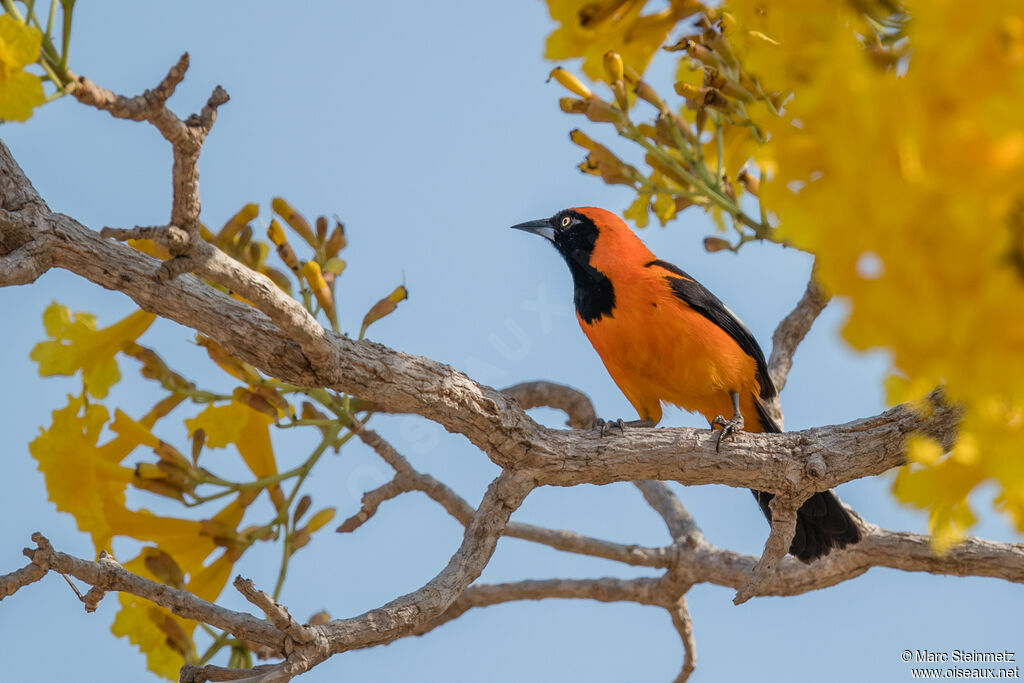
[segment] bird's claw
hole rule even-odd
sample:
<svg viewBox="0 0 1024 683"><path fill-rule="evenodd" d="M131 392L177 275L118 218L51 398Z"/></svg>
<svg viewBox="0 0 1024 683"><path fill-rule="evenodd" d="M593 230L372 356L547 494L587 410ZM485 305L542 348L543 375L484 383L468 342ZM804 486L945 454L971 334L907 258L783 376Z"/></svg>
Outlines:
<svg viewBox="0 0 1024 683"><path fill-rule="evenodd" d="M712 422L712 426L719 426L722 428L718 433L716 440L716 452L720 452L720 446L722 441L737 432L743 430L744 426L744 421L741 414L737 414L727 420L721 415L716 416Z"/></svg>
<svg viewBox="0 0 1024 683"><path fill-rule="evenodd" d="M595 418L592 428L600 430L600 437L605 437L613 426L618 428L621 433L625 431L625 422L621 418L611 421L607 421L601 418Z"/></svg>

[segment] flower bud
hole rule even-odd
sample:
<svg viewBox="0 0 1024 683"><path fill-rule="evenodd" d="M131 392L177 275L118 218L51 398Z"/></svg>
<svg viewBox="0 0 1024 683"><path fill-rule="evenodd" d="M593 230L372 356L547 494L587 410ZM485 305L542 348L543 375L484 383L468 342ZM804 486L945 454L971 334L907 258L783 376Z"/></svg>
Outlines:
<svg viewBox="0 0 1024 683"><path fill-rule="evenodd" d="M704 238L704 247L706 251L712 253L730 249L731 247L730 243L726 240L722 238L714 236L709 236Z"/></svg>
<svg viewBox="0 0 1024 683"><path fill-rule="evenodd" d="M575 144L588 150L593 150L597 144L582 131L578 129L573 129L570 133L570 140Z"/></svg>
<svg viewBox="0 0 1024 683"><path fill-rule="evenodd" d="M603 61L604 67L610 84L624 79L624 66L622 58L617 52L609 51L604 54Z"/></svg>
<svg viewBox="0 0 1024 683"><path fill-rule="evenodd" d="M277 197L272 199L272 207L275 212L279 214L286 223L312 247L316 248L317 242L314 233L306 219L298 212L286 201L283 198Z"/></svg>
<svg viewBox="0 0 1024 683"><path fill-rule="evenodd" d="M587 99L585 114L588 119L595 122L606 122L617 123L621 121L623 117L623 112L616 107L610 104L596 98Z"/></svg>
<svg viewBox="0 0 1024 683"><path fill-rule="evenodd" d="M302 267L302 273L314 295L330 321L333 327L337 326L336 312L334 306L333 296L325 281L319 264L314 261L306 261Z"/></svg>
<svg viewBox="0 0 1024 683"><path fill-rule="evenodd" d="M561 67L557 67L551 71L548 81L553 78L569 90L580 97L586 99L591 97L592 93L589 88L585 85L574 75Z"/></svg>
<svg viewBox="0 0 1024 683"><path fill-rule="evenodd" d="M560 108L564 113L577 114L583 114L586 110L587 104L586 100L568 97L559 98L559 104Z"/></svg>
<svg viewBox="0 0 1024 683"><path fill-rule="evenodd" d="M741 183L745 191L754 196L759 196L759 188L760 180L748 173L747 169L743 167L737 176L737 180Z"/></svg>

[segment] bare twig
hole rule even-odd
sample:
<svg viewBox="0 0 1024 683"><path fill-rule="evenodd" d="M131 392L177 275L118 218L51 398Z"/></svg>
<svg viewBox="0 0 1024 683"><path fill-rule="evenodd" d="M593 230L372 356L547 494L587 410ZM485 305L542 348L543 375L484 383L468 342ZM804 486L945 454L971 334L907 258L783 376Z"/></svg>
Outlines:
<svg viewBox="0 0 1024 683"><path fill-rule="evenodd" d="M406 485L401 475L396 475L396 477L379 487L363 494L361 501L362 505L360 510L354 515L345 520L336 530L339 533L346 533L354 531L364 524L375 515L380 504L412 489Z"/></svg>
<svg viewBox="0 0 1024 683"><path fill-rule="evenodd" d="M604 602L634 602L647 605L661 605L662 581L654 578L644 577L631 579L610 578L529 580L500 584L481 584L470 587L440 615L434 620L418 627L411 635L422 635L461 616L471 609L520 600L567 599L586 599Z"/></svg>
<svg viewBox="0 0 1024 683"><path fill-rule="evenodd" d="M471 505L446 485L429 475L416 471L403 456L373 430L358 428L356 434L396 470L395 479L363 495L363 508L337 528L338 533L351 531L366 522L376 511L379 504L404 492L421 491L442 506L447 512L464 526L469 524L476 512ZM524 523L509 522L502 535L547 545L559 550L619 561L632 565L659 567L667 567L672 559L667 550L620 544L582 535L572 531L551 529Z"/></svg>
<svg viewBox="0 0 1024 683"><path fill-rule="evenodd" d="M233 583L234 587L251 603L260 609L274 625L278 629L300 644L305 644L314 640L316 636L314 629L300 625L290 614L286 608L274 601L272 597L266 593L257 589L252 580L237 576Z"/></svg>
<svg viewBox="0 0 1024 683"><path fill-rule="evenodd" d="M648 480L635 482L636 487L640 490L648 504L662 517L673 539L677 541L685 539L696 540L703 540L702 534L694 519L679 499L664 482Z"/></svg>
<svg viewBox="0 0 1024 683"><path fill-rule="evenodd" d="M787 554L795 534L797 519L797 511L804 501L804 498L791 498L777 495L770 501L771 517L771 529L761 557L752 569L749 581L740 588L733 600L734 604L739 605L753 597L771 578L778 564Z"/></svg>
<svg viewBox="0 0 1024 683"><path fill-rule="evenodd" d="M0 600L12 595L21 588L42 579L47 574L47 569L35 563L31 563L26 566L7 574L0 576Z"/></svg>
<svg viewBox="0 0 1024 683"><path fill-rule="evenodd" d="M693 632L692 620L690 616L686 599L684 594L679 596L674 605L668 609L674 626L679 634L684 650L684 657L681 672L675 679L675 683L686 683L696 666L696 645Z"/></svg>
<svg viewBox="0 0 1024 683"><path fill-rule="evenodd" d="M798 346L809 331L813 323L829 302L830 297L816 280L812 274L803 295L793 310L777 325L772 338L772 349L768 363L769 374L778 391L782 391L786 384L788 373L792 366L793 357Z"/></svg>
<svg viewBox="0 0 1024 683"><path fill-rule="evenodd" d="M208 665L204 666L186 665L182 668L179 679L179 683L198 683L232 681L239 683L253 683L266 681L266 676L272 676L280 673L283 667L280 663L272 665L262 665L247 669L239 669Z"/></svg>
<svg viewBox="0 0 1024 683"><path fill-rule="evenodd" d="M167 108L166 103L184 77L189 65L189 55L185 53L155 88L135 97L124 97L97 85L84 76L72 76L75 81L74 96L81 102L109 112L114 117L150 122L172 146L174 154L172 185L173 189L173 201L169 225L184 229L193 245L199 241L199 220L200 210L198 160L201 148L215 121L217 109L229 100L229 96L220 86L216 87L200 113L181 120ZM188 247L172 240L166 244L174 256L185 255Z"/></svg>
<svg viewBox="0 0 1024 683"><path fill-rule="evenodd" d="M567 425L575 429L587 429L592 427L597 417L589 398L581 392L567 386L545 381L535 381L514 385L502 390L503 393L515 399L524 410L541 406L553 408L565 412L568 418Z"/></svg>

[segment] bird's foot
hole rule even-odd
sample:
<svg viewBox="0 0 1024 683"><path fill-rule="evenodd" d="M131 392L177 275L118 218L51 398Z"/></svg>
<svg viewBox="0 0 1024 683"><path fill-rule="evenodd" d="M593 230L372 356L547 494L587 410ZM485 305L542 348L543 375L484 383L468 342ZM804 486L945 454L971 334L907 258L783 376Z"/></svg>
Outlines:
<svg viewBox="0 0 1024 683"><path fill-rule="evenodd" d="M604 438L613 427L617 427L621 434L625 429L625 423L621 418L613 421L608 421L601 418L596 418L591 429L599 430L600 437Z"/></svg>
<svg viewBox="0 0 1024 683"><path fill-rule="evenodd" d="M656 426L653 421L644 419L629 421L627 422L620 418L616 420L608 421L600 418L596 418L591 429L600 430L600 435L603 439L613 428L617 428L621 434L628 428L644 428Z"/></svg>
<svg viewBox="0 0 1024 683"><path fill-rule="evenodd" d="M712 426L719 426L722 428L718 433L716 441L716 452L720 452L720 446L722 441L737 432L743 430L744 426L744 421L741 414L737 413L727 420L721 415L716 416L712 422Z"/></svg>

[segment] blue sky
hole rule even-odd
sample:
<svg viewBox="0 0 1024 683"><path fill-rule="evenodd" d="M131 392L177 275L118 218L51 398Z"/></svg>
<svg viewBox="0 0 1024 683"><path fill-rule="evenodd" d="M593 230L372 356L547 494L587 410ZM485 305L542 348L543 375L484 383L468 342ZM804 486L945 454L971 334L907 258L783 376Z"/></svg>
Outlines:
<svg viewBox="0 0 1024 683"><path fill-rule="evenodd" d="M181 115L197 110L217 83L231 94L203 151L200 169L204 222L218 227L244 204L283 196L308 216L338 214L348 227L348 267L338 287L343 328L355 332L364 311L404 278L412 295L395 314L374 326L369 336L392 347L444 361L495 387L538 378L567 383L588 392L603 417L635 417L572 318L570 276L554 250L507 226L582 204L624 210L631 196L574 170L582 155L566 134L582 122L558 111L559 86L545 83L544 38L552 27L543 3L313 3L291 12L284 3L178 3L82 2L76 13L71 68L116 91L133 95L154 84L186 49L193 65L171 104ZM993 580L947 578L877 569L840 586L794 598L759 598L737 608L726 589L699 585L689 593L699 657L694 681L852 681L910 679L902 649L1024 650L1019 621L1024 596L1019 586ZM426 636L333 658L302 680L540 681L668 681L678 673L682 649L664 611L631 605L554 601L512 604L474 611ZM93 228L165 223L170 205L170 149L152 127L114 119L66 98L42 109L26 124L2 126L0 134L50 206ZM104 326L132 311L130 300L56 271L31 286L0 290L2 333L0 418L6 467L0 488L0 572L18 567L32 531L43 531L59 550L91 557L91 541L50 503L26 446L76 382L38 376L27 354L42 336L41 311L53 300L97 315ZM325 608L337 617L355 615L423 584L443 566L461 538L461 528L431 501L412 493L382 506L376 518L352 535L321 532L293 561L282 599L299 619ZM141 655L107 631L117 605L112 596L88 616L59 577L50 576L0 605L6 672L12 680L147 680ZM804 291L809 257L777 246L748 245L740 255L706 254L700 246L712 223L693 209L667 228L649 227L640 234L654 252L696 276L744 320L767 350L773 328ZM790 430L845 421L881 411L884 354L853 355L838 338L842 302L829 306L801 347L782 400ZM537 490L513 518L626 542L660 545L668 540L661 523L630 485ZM417 417L375 417L375 425L413 462L476 503L497 469L463 439ZM676 488L711 542L740 552L759 553L768 528L748 493L727 487ZM496 581L551 577L636 576L644 571L505 539L481 580ZM360 493L387 480L389 468L359 445L325 461L310 488L317 506L336 505L340 520L357 510ZM895 529L924 531L924 516L893 504L887 476L842 486L840 495L870 521ZM187 330L161 320L141 339L180 371L208 386L223 382ZM155 395L127 361L108 406L146 405ZM268 589L276 577L278 549L268 546L251 551L237 569ZM979 536L1017 541L981 497ZM276 440L281 463L300 463L312 444L300 437ZM664 424L702 426L700 418L669 410ZM182 421L169 419L163 437L184 444ZM125 542L114 553L127 560L138 548ZM229 591L223 601L240 609L249 606ZM537 418L560 425L553 411L537 411ZM590 127L592 137L608 140L607 130ZM148 496L130 502L155 508Z"/></svg>

